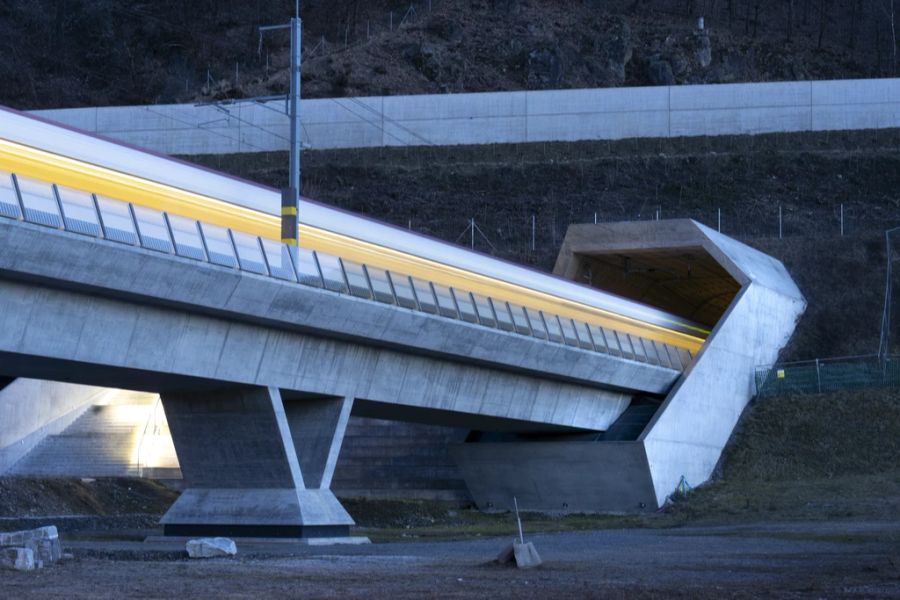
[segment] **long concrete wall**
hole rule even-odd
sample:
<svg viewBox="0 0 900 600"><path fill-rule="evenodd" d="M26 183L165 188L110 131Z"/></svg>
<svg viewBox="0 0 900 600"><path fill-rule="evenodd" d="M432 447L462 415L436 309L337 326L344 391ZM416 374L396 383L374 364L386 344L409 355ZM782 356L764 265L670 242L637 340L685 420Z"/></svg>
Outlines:
<svg viewBox="0 0 900 600"><path fill-rule="evenodd" d="M703 136L809 131L875 129L900 127L900 79L856 80L627 88L320 99L302 101L303 144L312 149L324 149L419 145L452 145ZM216 154L284 150L288 149L288 126L283 103L245 103L223 106L163 105L66 109L35 111L36 115L142 147L169 154Z"/></svg>

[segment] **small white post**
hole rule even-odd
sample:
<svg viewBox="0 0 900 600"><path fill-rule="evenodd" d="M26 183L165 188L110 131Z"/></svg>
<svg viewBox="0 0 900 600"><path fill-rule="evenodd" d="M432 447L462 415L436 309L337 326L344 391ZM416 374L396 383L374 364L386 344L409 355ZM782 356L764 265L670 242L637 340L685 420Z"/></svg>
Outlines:
<svg viewBox="0 0 900 600"><path fill-rule="evenodd" d="M840 206L840 234L842 238L844 235L844 212L843 203L841 203Z"/></svg>
<svg viewBox="0 0 900 600"><path fill-rule="evenodd" d="M470 222L471 238L471 249L473 249L474 251L475 233L475 219L471 218Z"/></svg>
<svg viewBox="0 0 900 600"><path fill-rule="evenodd" d="M717 208L717 230L720 234L721 232L721 208Z"/></svg>
<svg viewBox="0 0 900 600"><path fill-rule="evenodd" d="M389 20L390 18L390 30L392 33L393 29L393 13L391 10Z"/></svg>
<svg viewBox="0 0 900 600"><path fill-rule="evenodd" d="M596 211L594 213L594 224L596 225L598 221L598 215Z"/></svg>

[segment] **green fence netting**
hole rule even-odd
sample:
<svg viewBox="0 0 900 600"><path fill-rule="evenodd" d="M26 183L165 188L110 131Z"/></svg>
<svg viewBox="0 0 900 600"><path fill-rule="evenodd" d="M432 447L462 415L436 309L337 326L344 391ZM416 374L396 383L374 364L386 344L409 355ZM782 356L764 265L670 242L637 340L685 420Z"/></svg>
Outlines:
<svg viewBox="0 0 900 600"><path fill-rule="evenodd" d="M819 360L771 365L757 368L755 376L757 397L769 397L793 394L814 394L845 390L872 388L900 388L900 355L885 357L869 356Z"/></svg>

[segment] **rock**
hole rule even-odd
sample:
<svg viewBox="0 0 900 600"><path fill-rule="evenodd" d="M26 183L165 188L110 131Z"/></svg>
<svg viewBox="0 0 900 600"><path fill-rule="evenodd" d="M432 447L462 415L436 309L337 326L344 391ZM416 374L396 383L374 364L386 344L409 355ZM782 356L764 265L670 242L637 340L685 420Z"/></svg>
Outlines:
<svg viewBox="0 0 900 600"><path fill-rule="evenodd" d="M611 73L613 81L618 84L624 83L626 76L626 67L632 59L633 53L632 37L630 27L624 19L618 19L602 46L602 53L606 59L607 70Z"/></svg>
<svg viewBox="0 0 900 600"><path fill-rule="evenodd" d="M189 558L206 558L226 556L232 556L236 554L237 550L235 542L229 538L217 537L215 538L204 538L187 541L186 548Z"/></svg>
<svg viewBox="0 0 900 600"><path fill-rule="evenodd" d="M420 72L431 81L437 80L442 70L442 62L443 54L440 48L434 44L424 43L412 43L404 46L402 50L402 55Z"/></svg>
<svg viewBox="0 0 900 600"><path fill-rule="evenodd" d="M705 69L711 65L712 61L712 52L710 40L707 32L705 31L696 34L697 45L697 49L695 53L696 58L701 67Z"/></svg>
<svg viewBox="0 0 900 600"><path fill-rule="evenodd" d="M650 62L648 69L648 75L652 85L665 86L675 85L675 79L670 62L663 60L655 60Z"/></svg>
<svg viewBox="0 0 900 600"><path fill-rule="evenodd" d="M23 571L31 571L36 568L36 564L33 551L29 548L21 547L8 547L0 549L0 567L7 569Z"/></svg>
<svg viewBox="0 0 900 600"><path fill-rule="evenodd" d="M526 79L528 89L541 89L558 85L563 78L563 61L559 48L549 47L531 49L527 56L527 72Z"/></svg>
<svg viewBox="0 0 900 600"><path fill-rule="evenodd" d="M462 31L457 21L444 16L438 15L429 20L426 26L426 30L430 33L446 41L457 41L462 35Z"/></svg>
<svg viewBox="0 0 900 600"><path fill-rule="evenodd" d="M62 556L61 547L57 528L51 525L31 530L18 531L14 532L0 533L0 547L20 547L29 549L33 554L33 559L37 565L50 564L59 561Z"/></svg>

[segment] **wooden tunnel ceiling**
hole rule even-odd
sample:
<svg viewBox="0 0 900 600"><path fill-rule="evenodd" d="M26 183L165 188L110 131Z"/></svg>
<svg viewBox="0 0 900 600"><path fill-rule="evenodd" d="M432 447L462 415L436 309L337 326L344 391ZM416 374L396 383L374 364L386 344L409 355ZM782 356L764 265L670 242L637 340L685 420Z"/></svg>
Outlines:
<svg viewBox="0 0 900 600"><path fill-rule="evenodd" d="M630 298L712 327L716 324L740 289L739 283L731 277L702 247L661 250L641 250L605 253L575 253L577 280L612 293Z"/></svg>

